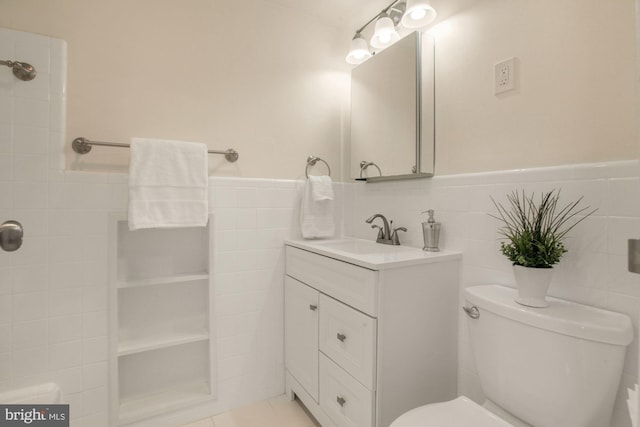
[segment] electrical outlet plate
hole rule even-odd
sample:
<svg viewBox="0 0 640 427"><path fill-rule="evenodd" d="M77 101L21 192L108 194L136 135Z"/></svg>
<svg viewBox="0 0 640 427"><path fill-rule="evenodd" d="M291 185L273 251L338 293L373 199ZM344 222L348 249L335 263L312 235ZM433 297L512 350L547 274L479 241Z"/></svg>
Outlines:
<svg viewBox="0 0 640 427"><path fill-rule="evenodd" d="M494 64L494 91L496 95L515 89L515 81L516 77L515 72L515 58L513 57Z"/></svg>

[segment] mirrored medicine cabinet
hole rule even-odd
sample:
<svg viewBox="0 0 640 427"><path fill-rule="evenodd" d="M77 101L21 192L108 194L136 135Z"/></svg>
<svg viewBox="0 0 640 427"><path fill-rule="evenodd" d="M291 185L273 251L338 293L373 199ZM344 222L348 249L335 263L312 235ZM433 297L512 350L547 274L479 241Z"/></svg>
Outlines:
<svg viewBox="0 0 640 427"><path fill-rule="evenodd" d="M429 177L433 176L435 139L434 130L434 38L427 33L413 32L398 42L375 55L352 70L351 83L351 112L350 173L352 178L368 182Z"/></svg>

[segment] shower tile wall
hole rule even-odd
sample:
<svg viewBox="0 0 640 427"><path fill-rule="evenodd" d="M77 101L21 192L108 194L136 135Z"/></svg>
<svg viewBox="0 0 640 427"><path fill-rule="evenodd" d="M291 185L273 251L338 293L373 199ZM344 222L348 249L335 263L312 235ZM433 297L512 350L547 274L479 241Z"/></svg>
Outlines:
<svg viewBox="0 0 640 427"><path fill-rule="evenodd" d="M557 267L550 291L551 295L626 313L633 319L636 339L629 347L612 427L631 427L626 405L627 389L638 383L638 320L640 312L640 276L626 272L626 239L640 236L640 165L634 161L499 172L444 176L431 179L388 183L347 185L345 191L346 233L367 239L374 239L374 233L363 220L377 211L394 220L395 226L405 226L410 230L401 236L403 244L422 247L423 240L420 223L427 218L419 212L432 208L436 210L436 219L442 223L441 248L463 252L463 270L461 287L490 283L515 284L510 262L499 253L498 222L487 214L495 211L490 195L502 202L506 193L516 189L538 192L561 188L561 198L567 202L584 194L586 204L599 210L573 230L567 244L568 252ZM460 312L459 344L459 392L482 403L483 397L468 344L464 320Z"/></svg>
<svg viewBox="0 0 640 427"><path fill-rule="evenodd" d="M58 383L63 390L65 401L72 404L72 425L106 426L107 390L107 312L105 259L106 255L106 211L108 200L99 206L90 204L96 199L91 183L76 183L73 176L63 173L66 54L66 45L63 41L21 32L0 29L0 57L24 61L35 65L38 75L31 83L17 80L8 69L0 74L0 221L15 219L20 221L26 230L22 248L14 253L0 252L0 391L51 381Z"/></svg>

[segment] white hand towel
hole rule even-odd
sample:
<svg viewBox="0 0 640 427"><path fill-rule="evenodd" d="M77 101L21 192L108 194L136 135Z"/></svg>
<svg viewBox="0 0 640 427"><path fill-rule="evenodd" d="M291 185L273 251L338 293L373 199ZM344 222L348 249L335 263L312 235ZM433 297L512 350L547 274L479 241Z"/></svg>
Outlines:
<svg viewBox="0 0 640 427"><path fill-rule="evenodd" d="M306 239L329 237L333 237L334 233L334 222L333 201L329 199L314 201L312 193L312 185L310 180L306 180L303 189L301 201L300 218L302 236Z"/></svg>
<svg viewBox="0 0 640 427"><path fill-rule="evenodd" d="M330 176L323 175L321 176L309 176L309 182L311 183L312 193L313 201L332 200L334 198L332 186L332 181Z"/></svg>
<svg viewBox="0 0 640 427"><path fill-rule="evenodd" d="M208 218L208 156L206 144L174 141L133 138L131 145L131 153L129 183L129 208L128 217L130 230L149 228L168 228L206 226Z"/></svg>

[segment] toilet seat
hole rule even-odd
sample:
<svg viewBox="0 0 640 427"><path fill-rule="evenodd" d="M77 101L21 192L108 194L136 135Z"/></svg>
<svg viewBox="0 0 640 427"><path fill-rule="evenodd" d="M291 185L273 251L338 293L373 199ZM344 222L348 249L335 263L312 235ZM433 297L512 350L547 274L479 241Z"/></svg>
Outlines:
<svg viewBox="0 0 640 427"><path fill-rule="evenodd" d="M440 427L444 426L451 427L514 427L496 415L464 396L459 397L450 401L426 405L413 409L403 414L392 423L389 427Z"/></svg>

